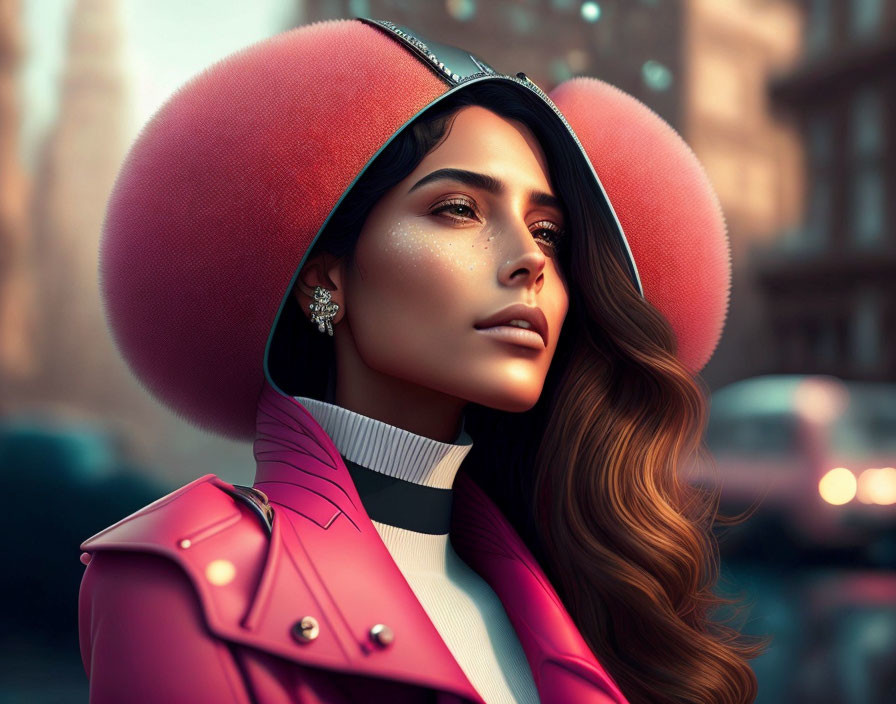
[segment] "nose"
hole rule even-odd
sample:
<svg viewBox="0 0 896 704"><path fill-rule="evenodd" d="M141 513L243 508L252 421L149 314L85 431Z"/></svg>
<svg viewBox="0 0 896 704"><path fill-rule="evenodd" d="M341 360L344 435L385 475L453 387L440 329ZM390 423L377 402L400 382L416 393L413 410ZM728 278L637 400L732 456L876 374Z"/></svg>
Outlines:
<svg viewBox="0 0 896 704"><path fill-rule="evenodd" d="M522 286L529 288L534 286L537 292L544 284L544 274L547 258L525 222L514 222L513 227L508 227L504 234L508 244L505 249L507 256L499 268L499 278L502 284L510 286Z"/></svg>

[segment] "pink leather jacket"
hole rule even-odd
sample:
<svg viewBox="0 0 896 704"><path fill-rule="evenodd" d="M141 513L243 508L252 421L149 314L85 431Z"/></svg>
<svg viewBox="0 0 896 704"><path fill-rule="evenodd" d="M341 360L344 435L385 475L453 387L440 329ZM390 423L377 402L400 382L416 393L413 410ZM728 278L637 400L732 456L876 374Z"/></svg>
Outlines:
<svg viewBox="0 0 896 704"><path fill-rule="evenodd" d="M211 474L200 478L83 542L86 569L81 586L79 623L82 660L90 680L90 703L127 702L278 704L340 704L372 702L459 704L484 701L465 676L387 550L362 505L348 471L331 439L297 400L266 386L259 401L254 451L257 461L256 487L268 495L273 514L271 529L251 504L233 496L233 487ZM522 644L543 704L623 704L626 699L584 642L557 595L522 540L483 491L461 471L456 481L450 542L462 559L483 577L500 598Z"/></svg>

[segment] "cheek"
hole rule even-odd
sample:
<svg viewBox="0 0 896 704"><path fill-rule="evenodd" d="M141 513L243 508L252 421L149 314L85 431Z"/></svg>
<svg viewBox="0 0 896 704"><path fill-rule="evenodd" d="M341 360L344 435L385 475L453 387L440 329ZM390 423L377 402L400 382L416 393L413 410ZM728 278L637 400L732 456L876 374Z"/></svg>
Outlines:
<svg viewBox="0 0 896 704"><path fill-rule="evenodd" d="M491 238L480 234L473 236L460 230L453 232L440 228L428 228L419 224L400 221L388 229L381 241L380 253L390 259L408 275L415 274L426 277L436 277L463 278L468 277L468 272L481 271L489 264L485 256Z"/></svg>
<svg viewBox="0 0 896 704"><path fill-rule="evenodd" d="M490 245L488 235L452 232L411 222L399 221L370 234L358 243L352 277L348 291L346 312L358 352L368 365L383 372L422 382L428 381L453 365L468 348L473 321L482 314L483 290L494 267L484 247Z"/></svg>
<svg viewBox="0 0 896 704"><path fill-rule="evenodd" d="M448 304L461 301L487 275L492 265L488 257L489 237L478 233L474 237L464 233L446 231L442 228L428 228L416 223L399 221L359 244L357 255L358 280L356 284L358 291L366 290L365 300L375 297L383 304L397 303L400 298L411 316L415 310L437 307L450 316L451 311L443 308Z"/></svg>

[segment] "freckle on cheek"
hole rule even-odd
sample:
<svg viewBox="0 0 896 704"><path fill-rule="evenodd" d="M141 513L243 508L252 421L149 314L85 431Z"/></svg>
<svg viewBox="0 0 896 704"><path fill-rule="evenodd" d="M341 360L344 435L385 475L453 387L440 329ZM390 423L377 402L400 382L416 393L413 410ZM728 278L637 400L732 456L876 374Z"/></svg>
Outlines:
<svg viewBox="0 0 896 704"><path fill-rule="evenodd" d="M402 263L417 268L424 260L439 259L449 262L452 267L463 268L473 271L477 265L488 267L488 261L476 256L474 252L464 257L463 249L457 250L453 246L456 242L438 236L426 228L415 224L398 221L389 230L385 245L386 251L390 251L397 257L403 260ZM475 251L476 243L472 243L470 248ZM483 249L488 249L487 244Z"/></svg>

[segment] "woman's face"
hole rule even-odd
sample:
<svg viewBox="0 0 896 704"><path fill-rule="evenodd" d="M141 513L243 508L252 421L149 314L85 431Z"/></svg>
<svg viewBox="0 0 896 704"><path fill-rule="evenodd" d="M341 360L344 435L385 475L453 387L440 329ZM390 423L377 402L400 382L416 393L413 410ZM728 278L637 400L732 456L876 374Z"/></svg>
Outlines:
<svg viewBox="0 0 896 704"><path fill-rule="evenodd" d="M335 329L340 378L356 386L369 370L370 393L378 393L384 380L419 386L436 393L506 411L525 411L539 399L568 308L568 290L552 243L563 238L564 214L548 179L546 159L538 142L524 124L503 118L481 106L460 109L446 138L422 160L411 174L385 194L369 214L358 240L354 261L340 276L344 317ZM542 311L545 338L531 330L495 328L485 331L481 325L512 304ZM522 314L510 314L505 320L522 318Z"/></svg>

